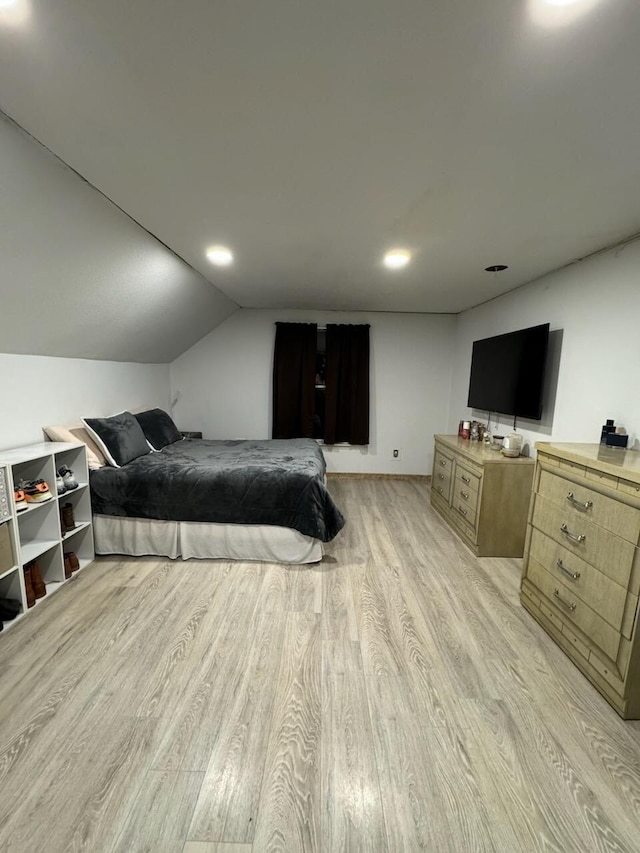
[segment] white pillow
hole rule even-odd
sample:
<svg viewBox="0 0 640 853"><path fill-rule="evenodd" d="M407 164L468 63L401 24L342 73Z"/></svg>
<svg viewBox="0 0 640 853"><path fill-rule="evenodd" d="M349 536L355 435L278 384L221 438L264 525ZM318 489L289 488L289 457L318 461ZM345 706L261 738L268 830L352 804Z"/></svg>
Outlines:
<svg viewBox="0 0 640 853"><path fill-rule="evenodd" d="M86 445L86 449L88 466L90 470L96 470L104 467L107 463L103 453L89 434L81 420L70 424L50 426L42 427L48 438L53 441L70 442L76 442L80 441Z"/></svg>

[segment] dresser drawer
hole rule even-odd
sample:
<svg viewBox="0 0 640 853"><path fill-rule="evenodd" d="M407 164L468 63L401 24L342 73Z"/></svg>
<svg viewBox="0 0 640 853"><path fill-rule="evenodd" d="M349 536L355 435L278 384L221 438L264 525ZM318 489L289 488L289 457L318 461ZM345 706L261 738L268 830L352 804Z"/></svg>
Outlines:
<svg viewBox="0 0 640 853"><path fill-rule="evenodd" d="M450 499L451 485L451 476L443 470L436 470L434 467L434 473L432 477L432 490L433 490L448 503Z"/></svg>
<svg viewBox="0 0 640 853"><path fill-rule="evenodd" d="M438 471L445 474L451 478L453 474L453 459L445 455L440 451L436 449L434 456L433 476L434 480Z"/></svg>
<svg viewBox="0 0 640 853"><path fill-rule="evenodd" d="M583 516L579 517L573 512L560 510L557 505L547 500L541 495L536 494L532 522L532 526L545 533L572 553L586 561L622 586L628 587L630 574L635 554L635 548L631 543L598 526Z"/></svg>
<svg viewBox="0 0 640 853"><path fill-rule="evenodd" d="M527 565L526 574L527 579L554 605L559 617L574 624L614 662L616 659L621 639L620 633L580 599L576 595L574 591L555 578L535 560L530 557Z"/></svg>
<svg viewBox="0 0 640 853"><path fill-rule="evenodd" d="M542 470L538 488L539 493L562 508L567 517L579 520L585 518L636 545L640 533L640 510L604 495L588 487L571 482L556 474Z"/></svg>
<svg viewBox="0 0 640 853"><path fill-rule="evenodd" d="M640 499L640 484L630 481L619 479L618 484L618 490L623 493Z"/></svg>
<svg viewBox="0 0 640 853"><path fill-rule="evenodd" d="M449 508L449 518L453 526L461 532L467 539L477 545L478 535L476 522L476 518L467 511L467 516L463 515L461 510L456 503Z"/></svg>
<svg viewBox="0 0 640 853"><path fill-rule="evenodd" d="M586 475L586 465L566 459L559 459L559 468L582 476Z"/></svg>
<svg viewBox="0 0 640 853"><path fill-rule="evenodd" d="M534 528L532 532L529 553L555 580L568 588L586 604L594 610L617 631L621 632L627 596L627 590L543 533Z"/></svg>
<svg viewBox="0 0 640 853"><path fill-rule="evenodd" d="M455 493L452 497L451 504L452 511L455 516L466 525L475 530L476 526L476 510L465 503L461 498L456 496Z"/></svg>
<svg viewBox="0 0 640 853"><path fill-rule="evenodd" d="M451 498L452 502L467 508L476 513L479 500L478 492L473 488L462 481L460 477L456 476L454 480L453 491Z"/></svg>
<svg viewBox="0 0 640 853"><path fill-rule="evenodd" d="M606 486L612 489L616 489L618 484L618 477L608 473L587 467L585 475L587 479L589 479Z"/></svg>
<svg viewBox="0 0 640 853"><path fill-rule="evenodd" d="M479 492L482 478L482 474L468 467L457 461L456 466L455 475L456 487L465 488L465 490L471 489L477 493Z"/></svg>

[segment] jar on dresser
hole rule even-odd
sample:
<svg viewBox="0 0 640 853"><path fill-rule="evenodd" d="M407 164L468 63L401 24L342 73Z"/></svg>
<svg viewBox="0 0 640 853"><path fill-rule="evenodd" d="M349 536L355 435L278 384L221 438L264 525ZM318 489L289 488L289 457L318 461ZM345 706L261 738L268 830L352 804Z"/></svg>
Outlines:
<svg viewBox="0 0 640 853"><path fill-rule="evenodd" d="M640 584L640 453L593 444L539 443L533 493L529 515L520 601L621 716L626 719L640 719L640 634L637 623Z"/></svg>

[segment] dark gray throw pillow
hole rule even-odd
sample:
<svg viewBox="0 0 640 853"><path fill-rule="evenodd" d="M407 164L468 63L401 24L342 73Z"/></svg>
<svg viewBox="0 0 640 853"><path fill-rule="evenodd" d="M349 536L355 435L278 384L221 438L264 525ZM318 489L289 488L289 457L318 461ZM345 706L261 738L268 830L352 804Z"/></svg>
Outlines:
<svg viewBox="0 0 640 853"><path fill-rule="evenodd" d="M163 448L182 439L182 436L171 417L164 411L158 408L135 414L136 419L142 429L147 440L154 450L159 451Z"/></svg>
<svg viewBox="0 0 640 853"><path fill-rule="evenodd" d="M137 420L130 412L126 411L119 414L105 418L90 418L82 419L85 426L103 452L109 464L115 467L120 467L143 455L150 453L151 449Z"/></svg>

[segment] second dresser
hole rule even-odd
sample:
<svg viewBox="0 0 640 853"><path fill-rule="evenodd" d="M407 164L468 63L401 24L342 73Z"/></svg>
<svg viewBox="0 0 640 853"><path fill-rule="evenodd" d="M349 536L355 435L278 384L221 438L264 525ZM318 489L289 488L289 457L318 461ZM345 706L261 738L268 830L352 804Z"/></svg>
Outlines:
<svg viewBox="0 0 640 853"><path fill-rule="evenodd" d="M540 443L528 529L521 602L623 717L636 719L640 714L640 642L636 621L640 588L640 453L589 445Z"/></svg>

